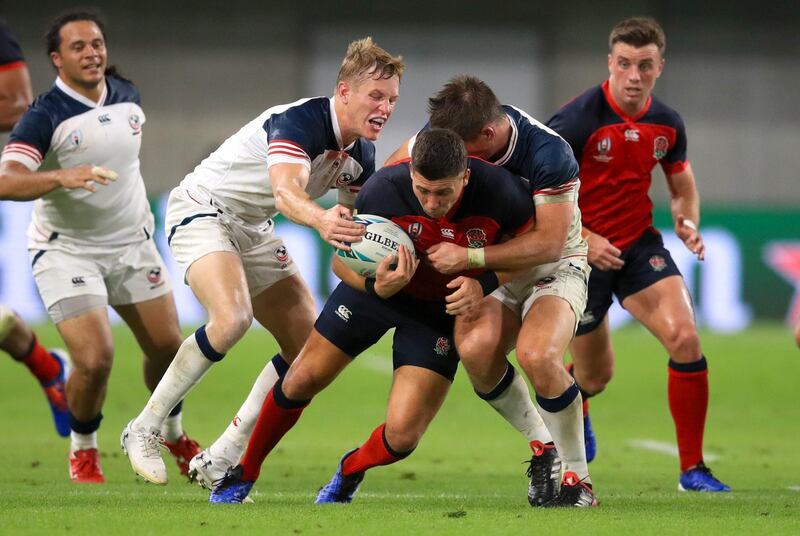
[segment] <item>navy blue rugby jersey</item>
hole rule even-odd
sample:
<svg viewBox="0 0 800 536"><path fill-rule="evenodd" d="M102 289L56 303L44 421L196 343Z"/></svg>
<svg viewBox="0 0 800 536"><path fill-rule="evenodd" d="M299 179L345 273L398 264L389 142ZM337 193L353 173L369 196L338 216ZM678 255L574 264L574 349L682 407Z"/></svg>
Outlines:
<svg viewBox="0 0 800 536"><path fill-rule="evenodd" d="M471 156L468 163L471 175L457 202L443 218L432 218L427 215L413 192L408 160L385 167L372 176L357 196L355 207L359 213L379 215L390 219L401 227L412 239L417 257L422 260L413 278L402 292L414 298L430 301L439 301L452 292L445 285L460 275L477 276L484 270L472 270L459 274L444 275L436 271L425 262L427 248L441 242L450 242L466 247L478 248L498 243L504 238L514 236L532 227L533 207L525 181L501 168Z"/></svg>

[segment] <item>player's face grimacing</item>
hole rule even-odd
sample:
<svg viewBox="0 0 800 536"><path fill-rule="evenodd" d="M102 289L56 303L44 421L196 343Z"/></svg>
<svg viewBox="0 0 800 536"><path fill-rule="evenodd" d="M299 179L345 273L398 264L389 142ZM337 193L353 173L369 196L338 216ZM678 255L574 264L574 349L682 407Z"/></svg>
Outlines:
<svg viewBox="0 0 800 536"><path fill-rule="evenodd" d="M616 103L629 115L634 115L642 109L650 96L656 82L663 70L664 60L658 50L657 45L651 44L638 48L618 41L613 46L608 58L609 76L609 88Z"/></svg>
<svg viewBox="0 0 800 536"><path fill-rule="evenodd" d="M372 141L377 140L386 123L393 112L399 95L399 88L400 82L397 76L386 79L365 78L355 84L350 84L347 93L347 97L345 102L348 116L347 124L351 126L353 137L350 142L357 137L362 137ZM349 144L346 133L342 132L346 146Z"/></svg>
<svg viewBox="0 0 800 536"><path fill-rule="evenodd" d="M456 203L468 181L470 173L469 169L452 177L443 178L435 180L429 180L411 168L412 189L426 214L433 218L440 218L445 216Z"/></svg>
<svg viewBox="0 0 800 536"><path fill-rule="evenodd" d="M107 53L103 34L95 23L90 21L75 21L66 24L60 29L61 43L57 52L51 53L51 59L65 82L92 89L102 82L107 62Z"/></svg>

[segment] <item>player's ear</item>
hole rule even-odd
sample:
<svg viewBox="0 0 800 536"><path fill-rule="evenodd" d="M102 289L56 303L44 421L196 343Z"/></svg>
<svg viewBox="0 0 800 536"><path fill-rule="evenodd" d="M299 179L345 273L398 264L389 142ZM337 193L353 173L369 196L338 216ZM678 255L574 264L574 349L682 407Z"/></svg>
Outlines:
<svg viewBox="0 0 800 536"><path fill-rule="evenodd" d="M489 140L493 140L496 134L496 132L494 126L490 124L488 124L481 129L480 134L482 136Z"/></svg>
<svg viewBox="0 0 800 536"><path fill-rule="evenodd" d="M61 57L59 53L57 52L51 52L50 55L51 62L53 66L57 69L60 69L62 65Z"/></svg>
<svg viewBox="0 0 800 536"><path fill-rule="evenodd" d="M609 71L610 73L612 69L612 66L613 58L611 53L609 53L607 59L607 63Z"/></svg>
<svg viewBox="0 0 800 536"><path fill-rule="evenodd" d="M463 186L465 186L468 184L470 176L471 176L471 168L467 167L464 174L463 181Z"/></svg>
<svg viewBox="0 0 800 536"><path fill-rule="evenodd" d="M349 83L343 80L337 83L337 97L341 100L343 104L347 104L350 96L351 88Z"/></svg>

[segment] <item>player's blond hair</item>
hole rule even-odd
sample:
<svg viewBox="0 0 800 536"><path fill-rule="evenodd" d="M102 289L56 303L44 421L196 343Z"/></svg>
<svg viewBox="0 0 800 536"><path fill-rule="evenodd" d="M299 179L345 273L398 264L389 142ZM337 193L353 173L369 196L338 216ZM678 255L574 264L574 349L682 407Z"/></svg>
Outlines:
<svg viewBox="0 0 800 536"><path fill-rule="evenodd" d="M367 76L376 79L388 79L396 76L401 79L404 69L404 63L401 56L393 56L375 43L370 36L365 38L351 42L348 47L337 77L337 84L342 81L355 82Z"/></svg>

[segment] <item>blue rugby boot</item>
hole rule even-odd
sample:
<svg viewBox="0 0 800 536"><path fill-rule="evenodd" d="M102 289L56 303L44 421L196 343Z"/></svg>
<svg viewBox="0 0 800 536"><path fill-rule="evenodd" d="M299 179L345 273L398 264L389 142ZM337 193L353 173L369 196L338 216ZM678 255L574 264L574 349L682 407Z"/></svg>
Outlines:
<svg viewBox="0 0 800 536"><path fill-rule="evenodd" d="M342 468L344 460L357 449L353 449L345 454L341 459L338 465L337 470L330 481L326 485L321 488L315 501L316 504L339 503L348 503L352 502L353 497L365 475L365 471L346 476L342 473Z"/></svg>
<svg viewBox="0 0 800 536"><path fill-rule="evenodd" d="M59 349L54 349L49 352L61 364L61 370L58 376L54 379L46 384L41 384L47 398L58 435L62 437L69 437L71 432L70 425L69 409L66 398L65 385L71 371L69 356L65 350Z"/></svg>
<svg viewBox="0 0 800 536"><path fill-rule="evenodd" d="M223 478L215 484L209 498L209 502L220 504L241 504L245 502L255 482L242 480L242 466L238 465L227 470Z"/></svg>
<svg viewBox="0 0 800 536"><path fill-rule="evenodd" d="M731 488L714 477L710 469L701 461L697 466L682 473L679 478L679 483L678 487L679 491L714 492L730 492Z"/></svg>

